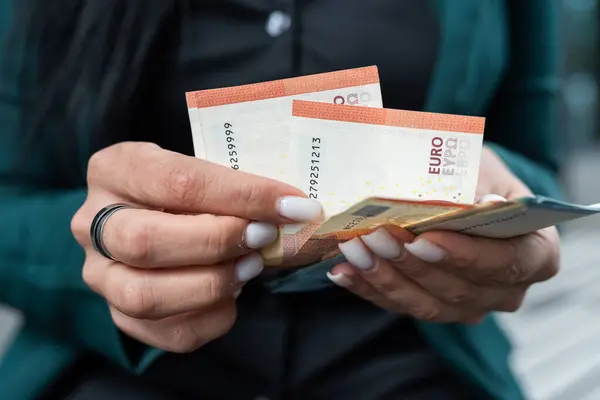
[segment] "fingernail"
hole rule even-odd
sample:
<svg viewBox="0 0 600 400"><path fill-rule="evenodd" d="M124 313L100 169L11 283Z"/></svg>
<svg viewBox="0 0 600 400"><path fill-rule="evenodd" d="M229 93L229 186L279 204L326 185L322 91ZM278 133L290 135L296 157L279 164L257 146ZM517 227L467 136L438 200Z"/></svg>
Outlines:
<svg viewBox="0 0 600 400"><path fill-rule="evenodd" d="M244 239L246 247L253 249L259 249L273 242L277 238L278 234L278 227L272 224L265 223L261 222L253 222L247 226Z"/></svg>
<svg viewBox="0 0 600 400"><path fill-rule="evenodd" d="M447 257L448 253L444 250L430 242L424 239L418 239L412 243L405 244L405 249L409 252L414 256L426 262L431 263L435 263L439 262L443 260Z"/></svg>
<svg viewBox="0 0 600 400"><path fill-rule="evenodd" d="M239 289L235 292L234 291L234 295L233 295L236 300L241 294L242 293L242 289L241 288Z"/></svg>
<svg viewBox="0 0 600 400"><path fill-rule="evenodd" d="M350 287L352 284L352 282L348 276L342 273L337 274L333 274L329 272L327 272L327 277L336 285L341 287L346 288Z"/></svg>
<svg viewBox="0 0 600 400"><path fill-rule="evenodd" d="M262 271L264 267L264 263L262 258L260 254L256 253L252 253L240 258L236 263L235 266L236 277L239 282L246 282L254 278L259 275Z"/></svg>
<svg viewBox="0 0 600 400"><path fill-rule="evenodd" d="M299 222L319 222L323 217L323 209L320 203L312 199L292 196L286 196L279 199L278 204L278 210L280 215L291 220Z"/></svg>
<svg viewBox="0 0 600 400"><path fill-rule="evenodd" d="M373 268L374 262L373 258L362 242L359 238L355 238L347 242L338 244L339 248L346 258L349 263L362 270L369 270Z"/></svg>
<svg viewBox="0 0 600 400"><path fill-rule="evenodd" d="M489 203L503 202L507 202L507 199L499 195L495 194L486 194L476 203L480 204Z"/></svg>
<svg viewBox="0 0 600 400"><path fill-rule="evenodd" d="M397 241L388 231L383 228L380 228L375 231L367 235L361 237L362 240L371 251L380 257L386 259L396 259L401 257L403 250Z"/></svg>

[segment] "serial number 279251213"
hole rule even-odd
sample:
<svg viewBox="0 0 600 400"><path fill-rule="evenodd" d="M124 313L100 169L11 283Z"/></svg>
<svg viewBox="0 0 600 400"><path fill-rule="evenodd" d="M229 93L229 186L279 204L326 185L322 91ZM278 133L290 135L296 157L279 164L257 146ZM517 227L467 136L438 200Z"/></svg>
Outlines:
<svg viewBox="0 0 600 400"><path fill-rule="evenodd" d="M239 170L238 153L236 149L234 132L232 130L232 124L228 123L224 123L225 133L225 139L229 157L229 163L232 169Z"/></svg>
<svg viewBox="0 0 600 400"><path fill-rule="evenodd" d="M311 144L310 168L309 175L309 188L308 192L309 198L318 199L319 189L320 164L321 152L321 139L317 137L313 137Z"/></svg>

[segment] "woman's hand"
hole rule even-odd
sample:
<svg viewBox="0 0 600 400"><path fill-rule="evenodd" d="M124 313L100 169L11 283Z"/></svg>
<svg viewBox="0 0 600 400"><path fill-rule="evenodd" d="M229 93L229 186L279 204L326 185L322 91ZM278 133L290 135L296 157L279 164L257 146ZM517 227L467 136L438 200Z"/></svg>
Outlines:
<svg viewBox="0 0 600 400"><path fill-rule="evenodd" d="M234 323L236 316L235 300L244 283L258 275L263 270L263 260L256 251L277 238L277 224L321 219L322 210L319 204L306 198L299 190L279 182L243 173L190 157L167 151L148 143L121 143L98 152L90 160L88 168L88 198L72 220L72 232L87 253L82 275L88 286L108 301L115 324L126 334L154 347L176 352L192 351L227 332ZM118 262L104 257L93 249L90 238L90 229L93 218L100 209L115 203L127 203L137 208L118 210L106 223L102 236L107 249Z"/></svg>
<svg viewBox="0 0 600 400"><path fill-rule="evenodd" d="M409 315L417 319L436 322L478 323L490 311L515 311L519 308L530 285L549 279L557 273L559 262L559 241L556 229L552 227L520 237L502 240L481 238L450 232L428 232L417 237L397 227L387 227L340 245L340 249L349 261L335 266L328 276L336 284L377 305L390 311ZM530 195L529 191L508 169L491 150L485 148L483 153L478 188L479 198L484 193L497 193L501 196L483 196L483 201L496 201Z"/></svg>

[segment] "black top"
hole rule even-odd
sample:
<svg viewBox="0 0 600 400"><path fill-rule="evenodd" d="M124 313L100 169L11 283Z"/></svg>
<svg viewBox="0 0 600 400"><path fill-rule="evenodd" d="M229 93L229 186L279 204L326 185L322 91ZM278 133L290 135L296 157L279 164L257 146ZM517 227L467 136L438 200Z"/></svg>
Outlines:
<svg viewBox="0 0 600 400"><path fill-rule="evenodd" d="M419 110L423 107L437 53L439 29L434 12L427 1L394 0L207 0L192 2L164 33L163 53L154 62L165 67L164 79L152 81L147 90L154 93L147 97L142 138L147 141L149 133L155 132L154 140L164 147L192 155L192 143L184 93L188 91L246 84L377 64L379 69L384 105L389 108ZM264 393L270 398L377 398L384 397L414 399L464 398L437 355L419 336L411 320L389 315L336 287L318 294L276 295L269 293L258 279L246 285L241 298L237 324L229 334L190 355L167 355L159 359L145 374L145 379L169 391L210 398L250 398ZM334 316L345 329L342 337L334 332L323 332L319 323L326 315ZM359 353L354 349L358 343L363 343Z"/></svg>
<svg viewBox="0 0 600 400"><path fill-rule="evenodd" d="M237 323L230 333L189 355L168 354L157 360L140 381L126 383L127 379L103 371L90 375L78 389L74 400L111 396L117 391L129 398L169 398L211 398L236 399L267 398L271 399L314 398L375 399L383 398L425 400L467 398L463 387L448 371L438 355L421 339L410 319L391 315L339 288L308 294L274 295L264 288L260 279L247 284L240 298ZM423 107L437 53L439 30L435 16L427 1L394 0L207 0L189 3L189 8L166 29L159 58L150 61L164 68L163 78L149 81L140 139L155 141L163 147L191 155L193 151L184 93L188 91L238 85L372 65L378 65L384 104L388 108L419 110ZM323 329L323 323L334 324L336 329Z"/></svg>

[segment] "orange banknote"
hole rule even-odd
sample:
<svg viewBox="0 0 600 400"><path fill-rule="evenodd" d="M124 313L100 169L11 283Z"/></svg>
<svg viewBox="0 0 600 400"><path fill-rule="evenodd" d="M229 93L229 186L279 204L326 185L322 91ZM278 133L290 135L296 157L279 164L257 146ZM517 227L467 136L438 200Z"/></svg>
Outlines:
<svg viewBox="0 0 600 400"><path fill-rule="evenodd" d="M328 220L322 225L287 225L282 228L278 241L262 252L269 265L301 265L334 254L337 250L337 243L360 234L372 228L373 222L380 223L378 219L368 218L369 225L355 224L354 207L362 206L364 199L379 198L413 200L417 201L432 200L445 202L444 207L402 202L390 209L394 214L394 222L403 226L407 223L438 215L473 203L478 175L485 119L480 117L464 116L386 109L365 108L295 100L292 109L293 120L289 138L290 146L288 161L289 183L303 190L309 197L319 201L323 206ZM380 218L390 219L389 213L383 213ZM343 229L349 224L353 229Z"/></svg>
<svg viewBox="0 0 600 400"><path fill-rule="evenodd" d="M381 226L398 226L416 235L435 230L449 231L486 238L503 239L516 237L570 221L600 214L600 203L589 206L573 204L541 196L515 198L509 201L474 205L451 204L443 202L414 201L395 199L370 198L333 217L315 231L296 253L285 254L279 258L271 258L271 265L292 266L300 266L312 264L339 255L338 244L359 236L369 233Z"/></svg>
<svg viewBox="0 0 600 400"><path fill-rule="evenodd" d="M289 132L292 115L291 111L293 100L300 99L337 104L367 107L382 107L382 101L377 66L366 67L239 86L190 92L186 94L196 157L239 170L286 182L290 181L289 175L294 172L288 167L289 144Z"/></svg>
<svg viewBox="0 0 600 400"><path fill-rule="evenodd" d="M368 198L356 204L345 211L332 217L321 225L313 225L303 226L303 234L281 235L276 243L262 252L267 265L275 266L294 267L312 264L335 256L339 254L338 244L371 232L381 226L394 225L404 228L409 228L433 219L451 215L459 211L471 209L472 206L461 204L453 204L445 202L427 201L416 201L396 199L374 198Z"/></svg>

